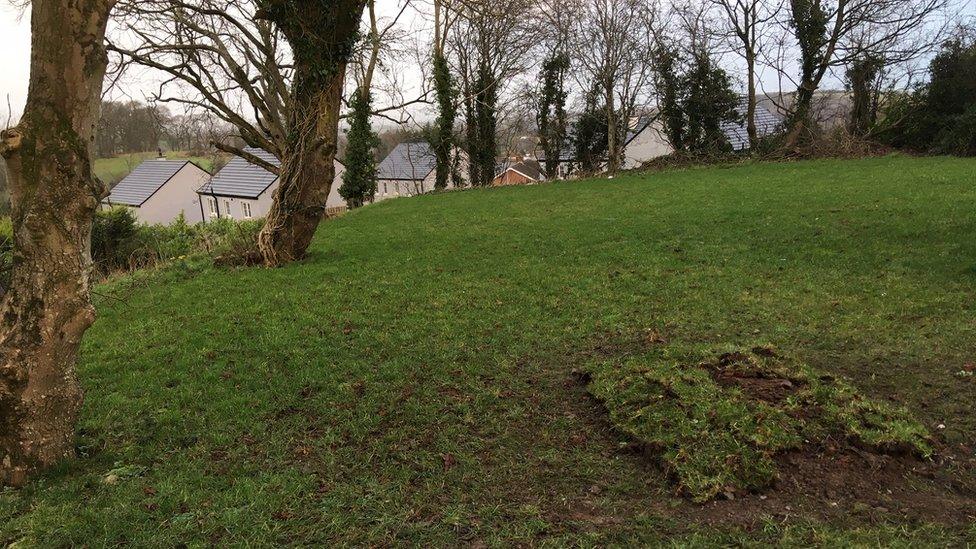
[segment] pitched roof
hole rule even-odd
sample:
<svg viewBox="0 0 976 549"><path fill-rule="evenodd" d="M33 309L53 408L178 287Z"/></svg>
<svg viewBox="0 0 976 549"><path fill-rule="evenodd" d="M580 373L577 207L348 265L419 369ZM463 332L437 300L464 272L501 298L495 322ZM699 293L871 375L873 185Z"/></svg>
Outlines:
<svg viewBox="0 0 976 549"><path fill-rule="evenodd" d="M516 171L526 177L539 181L545 178L540 162L536 160L528 159L516 162L510 161L501 162L497 167L496 178L510 170Z"/></svg>
<svg viewBox="0 0 976 549"><path fill-rule="evenodd" d="M137 207L141 206L184 167L191 163L186 160L153 159L144 161L114 187L105 201L111 204L119 204Z"/></svg>
<svg viewBox="0 0 976 549"><path fill-rule="evenodd" d="M409 142L399 144L379 165L377 169L378 180L407 180L416 181L426 179L436 167L436 158L428 142Z"/></svg>
<svg viewBox="0 0 976 549"><path fill-rule="evenodd" d="M721 125L722 130L735 152L750 148L747 126L745 119L748 108L747 100L742 100L736 109L743 120L736 122L726 122ZM783 125L781 120L764 107L757 105L755 116L758 137L766 137L779 131Z"/></svg>
<svg viewBox="0 0 976 549"><path fill-rule="evenodd" d="M636 119L636 121L629 126L625 140L625 144L629 144L632 141L650 126L655 119L655 116L643 115Z"/></svg>
<svg viewBox="0 0 976 549"><path fill-rule="evenodd" d="M199 194L237 197L239 198L256 199L262 194L278 179L277 175L240 157L235 157L198 191ZM246 148L245 151L259 158L276 166L280 166L280 160L272 154L258 148Z"/></svg>

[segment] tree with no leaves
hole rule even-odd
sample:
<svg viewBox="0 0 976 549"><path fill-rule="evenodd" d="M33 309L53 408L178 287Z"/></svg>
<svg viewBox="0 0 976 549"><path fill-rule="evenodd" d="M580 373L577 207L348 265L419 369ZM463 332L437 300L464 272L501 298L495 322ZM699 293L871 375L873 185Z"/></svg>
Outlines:
<svg viewBox="0 0 976 549"><path fill-rule="evenodd" d="M90 298L90 236L94 212L108 189L92 173L92 154L107 60L103 37L115 0L33 0L31 7L32 48L29 93L21 122L0 135L0 153L5 158L11 195L14 236L14 260L11 287L3 298L0 325L0 485L21 486L34 474L73 454L74 429L83 394L74 369L82 337L96 317Z"/></svg>
<svg viewBox="0 0 976 549"><path fill-rule="evenodd" d="M763 42L763 37L768 26L777 16L782 7L782 0L709 0L722 14L725 27L723 33L732 45L732 49L744 60L746 68L747 105L746 126L751 146L755 147L758 142L758 130L756 125L757 93L756 68Z"/></svg>
<svg viewBox="0 0 976 549"><path fill-rule="evenodd" d="M262 260L266 266L277 266L302 258L323 215L333 179L345 69L355 47L366 0L319 0L311 1L267 0L243 1L227 0L153 0L132 3L127 7L139 23L130 27L141 43L130 50L116 44L112 49L134 62L163 71L171 77L164 84L174 83L191 88L193 94L182 96L160 92L157 101L171 101L206 110L234 126L245 143L271 152L281 159L280 168L231 145L218 142L214 144L278 175L280 181L258 243ZM290 50L290 59L283 54L282 37ZM242 112L249 107L254 114L250 119Z"/></svg>
<svg viewBox="0 0 976 549"><path fill-rule="evenodd" d="M913 49L927 42L911 40L913 36L928 34L938 35L945 25L934 30L929 27L949 6L950 0L790 0L787 24L800 51L800 72L795 100L789 110L788 125L785 147L788 151L796 149L803 140L811 137L813 99L824 78L832 68L850 65L854 60L868 55L893 62L899 56L903 56L906 44L914 44Z"/></svg>
<svg viewBox="0 0 976 549"><path fill-rule="evenodd" d="M273 22L286 38L292 50L294 69L291 97L293 104L289 114L288 130L282 155L279 182L265 225L259 235L258 245L266 266L278 266L303 258L321 220L335 174L334 161L337 151L338 127L346 65L353 51L366 0L322 0L301 2L282 0L260 0L256 18Z"/></svg>
<svg viewBox="0 0 976 549"><path fill-rule="evenodd" d="M577 77L581 88L590 89L592 84L598 86L605 113L607 133L607 172L616 173L623 159L627 124L637 112L639 102L652 82L651 62L653 26L656 13L655 6L646 0L587 0L576 7L579 14L573 37L573 56L578 66Z"/></svg>

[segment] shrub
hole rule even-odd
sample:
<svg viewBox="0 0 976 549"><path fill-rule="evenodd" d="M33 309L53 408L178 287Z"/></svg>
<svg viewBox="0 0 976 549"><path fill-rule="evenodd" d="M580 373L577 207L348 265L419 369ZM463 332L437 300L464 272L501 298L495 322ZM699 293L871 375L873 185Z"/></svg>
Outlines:
<svg viewBox="0 0 976 549"><path fill-rule="evenodd" d="M880 139L893 146L921 152L967 156L976 156L976 37L969 33L964 34L946 43L930 65L930 81L916 91L895 98L886 110L876 132Z"/></svg>
<svg viewBox="0 0 976 549"><path fill-rule="evenodd" d="M182 215L171 225L140 225L131 211L123 207L97 212L94 220L92 238L92 255L98 275L104 276L112 273L152 267L174 259L196 254L203 254L226 263L228 256L250 257L256 248L257 235L264 221L259 220L235 221L231 219L218 219L205 224L189 225Z"/></svg>

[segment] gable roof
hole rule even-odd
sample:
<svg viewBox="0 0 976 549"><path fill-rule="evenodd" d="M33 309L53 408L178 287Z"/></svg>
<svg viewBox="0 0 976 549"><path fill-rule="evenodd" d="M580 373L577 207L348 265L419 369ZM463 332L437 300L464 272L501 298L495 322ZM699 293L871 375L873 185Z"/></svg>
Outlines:
<svg viewBox="0 0 976 549"><path fill-rule="evenodd" d="M545 178L543 172L540 162L536 160L527 159L519 162L506 161L498 165L496 175L496 177L499 177L509 170L514 171L535 181L540 181Z"/></svg>
<svg viewBox="0 0 976 549"><path fill-rule="evenodd" d="M235 156L206 184L197 191L199 194L208 195L227 196L250 199L256 199L262 194L278 179L277 175L240 157ZM272 154L258 148L249 147L244 150L273 165L280 166L280 160Z"/></svg>
<svg viewBox="0 0 976 549"><path fill-rule="evenodd" d="M426 179L436 167L436 158L428 142L408 142L399 144L377 167L377 177L381 180L402 180L417 181Z"/></svg>
<svg viewBox="0 0 976 549"><path fill-rule="evenodd" d="M745 118L748 110L748 100L746 99L740 102L735 109L742 118L740 122L726 122L721 125L721 129L734 150L739 151L750 148L750 142ZM774 134L781 129L782 121L768 110L760 105L756 106L755 120L758 137L764 137Z"/></svg>
<svg viewBox="0 0 976 549"><path fill-rule="evenodd" d="M630 125L624 143L628 145L638 136L651 126L655 119L655 116L643 115L636 119L636 121Z"/></svg>
<svg viewBox="0 0 976 549"><path fill-rule="evenodd" d="M105 201L111 204L118 204L136 207L140 207L153 195L187 165L192 163L186 160L153 159L142 162L127 176L114 187Z"/></svg>

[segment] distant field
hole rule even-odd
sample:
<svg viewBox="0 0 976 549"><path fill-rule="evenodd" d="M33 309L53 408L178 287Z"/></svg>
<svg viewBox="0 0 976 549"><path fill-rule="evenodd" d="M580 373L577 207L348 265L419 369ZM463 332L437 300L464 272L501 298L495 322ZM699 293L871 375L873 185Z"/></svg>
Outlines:
<svg viewBox="0 0 976 549"><path fill-rule="evenodd" d="M79 372L86 392L77 445L80 456L19 492L0 492L0 545L37 546L594 546L963 546L976 543L976 466L974 460L976 381L964 370L976 360L976 160L893 157L851 161L820 161L699 169L513 188L465 191L385 201L322 224L307 260L281 269L221 269L194 258L153 273L140 273L97 287L99 319L86 338ZM939 452L934 477L888 475L882 483L863 482L854 468L856 491L812 469L814 491L798 493L790 486L700 506L674 494L674 482L647 450L631 447L579 380L581 364L622 359L635 340L681 366L696 355L768 344L833 376L844 376L870 397L908 408L934 436ZM883 478L868 465L864 478Z"/></svg>
<svg viewBox="0 0 976 549"><path fill-rule="evenodd" d="M94 169L96 176L113 186L127 175L143 161L157 157L157 152L147 152L143 153L134 153L111 158L101 158L95 160ZM187 159L195 162L208 171L212 170L213 162L212 157L194 157L182 152L168 152L165 157L173 159Z"/></svg>

